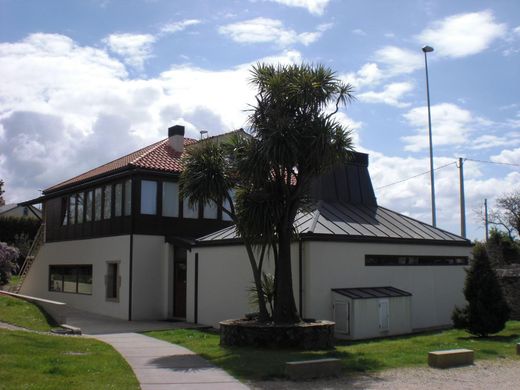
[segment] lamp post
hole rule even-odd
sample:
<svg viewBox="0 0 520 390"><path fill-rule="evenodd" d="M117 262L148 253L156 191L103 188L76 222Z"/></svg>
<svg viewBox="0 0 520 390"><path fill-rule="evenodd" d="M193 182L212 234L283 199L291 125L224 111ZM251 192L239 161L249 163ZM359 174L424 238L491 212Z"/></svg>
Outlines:
<svg viewBox="0 0 520 390"><path fill-rule="evenodd" d="M424 54L426 77L427 102L428 112L429 143L430 163L431 194L432 220L432 225L436 228L436 217L435 194L434 174L433 155L432 137L431 122L431 115L430 104L429 85L428 70L427 57L427 53L433 52L433 48L429 46L423 46L422 50Z"/></svg>

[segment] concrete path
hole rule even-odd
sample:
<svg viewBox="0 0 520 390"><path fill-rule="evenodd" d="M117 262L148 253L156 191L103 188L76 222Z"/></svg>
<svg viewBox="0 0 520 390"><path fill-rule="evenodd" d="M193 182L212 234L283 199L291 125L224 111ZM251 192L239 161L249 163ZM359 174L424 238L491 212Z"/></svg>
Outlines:
<svg viewBox="0 0 520 390"><path fill-rule="evenodd" d="M168 389L205 390L245 390L249 388L232 377L223 370L212 365L207 361L186 348L147 336L135 333L120 333L118 334L99 334L93 337L111 345L129 362L141 385L141 390L164 390Z"/></svg>

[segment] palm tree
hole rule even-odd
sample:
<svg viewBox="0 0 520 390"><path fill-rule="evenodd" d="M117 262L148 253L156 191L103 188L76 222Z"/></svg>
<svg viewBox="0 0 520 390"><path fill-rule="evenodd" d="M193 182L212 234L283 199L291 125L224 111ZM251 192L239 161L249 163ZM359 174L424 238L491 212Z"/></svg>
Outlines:
<svg viewBox="0 0 520 390"><path fill-rule="evenodd" d="M222 209L231 219L244 242L252 270L257 297L255 301L259 308L259 322L266 322L271 319L267 308L262 281L262 271L267 245L259 236L254 236L246 231L237 215L234 198L231 194L247 186L248 177L237 170L237 160L242 153L247 153L246 149L248 144L247 138L235 133L227 143L221 144L213 140L208 140L190 147L183 161L184 168L180 178L181 196L188 199L190 206L200 204L222 204Z"/></svg>
<svg viewBox="0 0 520 390"><path fill-rule="evenodd" d="M351 133L334 118L340 106L353 100L352 87L338 79L332 70L323 66L299 65L277 65L259 64L251 70L251 82L257 89L256 104L251 110L249 120L254 143L253 152L245 156L247 161L242 164L250 173L252 187L249 192L249 202L239 199L239 203L250 207L239 208L242 224L248 226L248 231L269 234L266 223L271 223L272 242L275 242L275 302L273 318L275 323L293 323L299 321L292 286L291 253L291 239L294 233L293 226L296 215L309 201L310 186L315 177L329 170L336 164L347 159L352 148ZM258 218L259 212L250 206L260 204L269 221Z"/></svg>
<svg viewBox="0 0 520 390"><path fill-rule="evenodd" d="M262 265L266 250L273 253L275 267L275 287L273 318L275 323L295 323L300 320L293 295L290 245L295 233L293 227L296 214L309 204L310 187L314 178L330 169L339 162L347 159L352 148L351 133L334 118L339 108L353 99L352 87L338 79L332 70L321 66L299 65L279 66L259 64L251 70L251 82L257 89L256 104L250 111L251 137L234 137L228 145L218 145L214 142L204 142L189 152L181 178L181 189L191 204L212 202L220 203L223 199L227 199L228 208L224 210L235 223L238 232L244 241L253 272L258 297L261 321L269 318L262 289ZM235 201L229 194L233 187L236 191Z"/></svg>

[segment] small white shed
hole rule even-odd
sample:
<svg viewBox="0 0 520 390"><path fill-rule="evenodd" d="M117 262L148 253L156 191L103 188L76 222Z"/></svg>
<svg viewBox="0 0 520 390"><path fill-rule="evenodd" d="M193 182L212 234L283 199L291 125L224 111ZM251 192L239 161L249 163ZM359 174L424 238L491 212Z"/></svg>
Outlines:
<svg viewBox="0 0 520 390"><path fill-rule="evenodd" d="M411 293L392 287L386 287L342 288L332 289L332 317L336 323L335 336L339 338L354 339L364 339L411 333L412 329L411 322Z"/></svg>

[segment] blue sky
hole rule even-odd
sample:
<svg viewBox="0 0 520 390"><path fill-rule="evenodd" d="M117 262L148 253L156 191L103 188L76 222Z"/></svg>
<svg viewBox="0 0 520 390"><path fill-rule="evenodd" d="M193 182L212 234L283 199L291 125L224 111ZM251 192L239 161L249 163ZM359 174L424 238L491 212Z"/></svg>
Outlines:
<svg viewBox="0 0 520 390"><path fill-rule="evenodd" d="M516 1L361 1L319 0L182 1L139 0L30 1L0 0L0 178L5 179L7 201L20 201L39 195L39 190L164 137L168 126L184 123L189 136L196 137L202 128L213 134L247 126L247 107L255 95L247 82L249 68L258 61L278 63L320 62L334 69L339 77L355 86L356 101L339 112L339 119L352 129L358 150L370 153L370 169L379 203L427 222L431 220L428 174L390 185L429 170L423 44L436 48L428 57L431 92L433 141L436 167L447 166L436 171L438 227L459 233L458 171L454 163L458 157L495 162L491 164L465 161L468 238L482 238L483 230L473 213L487 197L492 205L496 197L519 188L520 176L520 3Z"/></svg>

